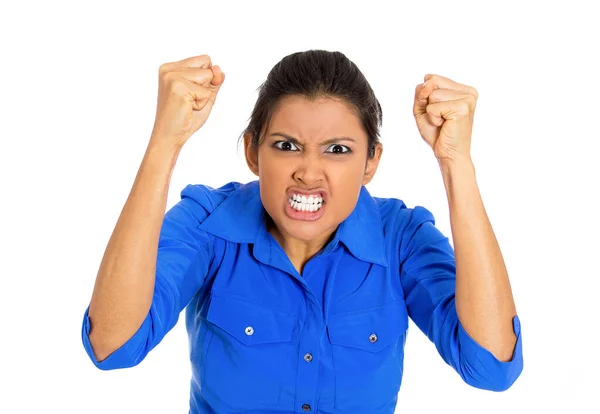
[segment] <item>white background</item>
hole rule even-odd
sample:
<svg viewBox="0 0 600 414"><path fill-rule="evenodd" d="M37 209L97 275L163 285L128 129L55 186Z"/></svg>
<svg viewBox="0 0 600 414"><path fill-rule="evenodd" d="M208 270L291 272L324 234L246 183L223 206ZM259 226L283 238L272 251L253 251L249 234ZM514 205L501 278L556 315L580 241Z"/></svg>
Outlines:
<svg viewBox="0 0 600 414"><path fill-rule="evenodd" d="M180 192L189 182L219 186L231 181L253 180L236 141L248 121L260 85L273 65L289 53L316 48L341 51L358 65L370 82L383 108L382 140L385 150L378 174L368 188L374 196L400 198L410 207L422 204L435 214L437 227L451 236L446 195L434 155L419 135L412 114L414 90L427 73L435 73L477 88L479 95L471 146L480 190L507 265L522 326L525 370L509 391L497 393L470 388L439 356L434 347L411 321L397 413L600 412L598 397L598 284L600 175L598 171L599 109L598 14L591 9L594 2L416 2L400 6L387 2L222 2L166 1L154 2L5 2L0 9L0 118L1 239L0 288L1 381L0 413L187 413L190 370L183 313L178 324L137 368L104 372L95 368L81 346L81 322L104 250L134 180L154 122L159 64L207 53L227 76L208 122L190 139L181 153L171 183L167 208L180 200Z"/></svg>

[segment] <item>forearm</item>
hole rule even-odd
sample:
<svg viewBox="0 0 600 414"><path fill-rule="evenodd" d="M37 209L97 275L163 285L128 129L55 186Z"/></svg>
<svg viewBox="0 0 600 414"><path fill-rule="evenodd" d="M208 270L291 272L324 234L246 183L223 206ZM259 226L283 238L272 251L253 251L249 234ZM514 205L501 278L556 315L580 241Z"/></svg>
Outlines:
<svg viewBox="0 0 600 414"><path fill-rule="evenodd" d="M98 359L102 360L124 343L132 336L141 325L150 308L153 296L159 235L164 217L170 180L180 149L165 146L157 140L151 140L148 146L129 195L108 243L97 275L89 310L89 314L91 325L90 342Z"/></svg>
<svg viewBox="0 0 600 414"><path fill-rule="evenodd" d="M511 359L516 341L516 337L513 330L512 320L516 312L508 275L500 249L483 204L477 184L474 166L469 158L440 164L448 199L452 232L456 263L456 291L455 302L458 316L465 330L472 338L502 361L507 361Z"/></svg>

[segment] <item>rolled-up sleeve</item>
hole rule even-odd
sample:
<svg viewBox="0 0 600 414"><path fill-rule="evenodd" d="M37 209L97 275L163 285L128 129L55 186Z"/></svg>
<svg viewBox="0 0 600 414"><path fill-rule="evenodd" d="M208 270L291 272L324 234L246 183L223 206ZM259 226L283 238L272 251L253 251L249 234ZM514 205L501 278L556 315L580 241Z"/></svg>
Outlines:
<svg viewBox="0 0 600 414"><path fill-rule="evenodd" d="M422 332L434 343L440 355L446 363L453 367L465 382L474 387L494 391L505 391L516 381L523 369L523 360L520 319L515 315L512 321L517 340L511 361L501 361L467 334L458 317L455 304L456 270L454 251L448 239L436 228L433 214L424 207L418 206L412 209L410 220L405 228L401 241L400 256L400 276L406 300L409 315Z"/></svg>
<svg viewBox="0 0 600 414"><path fill-rule="evenodd" d="M183 198L165 214L159 239L153 299L149 312L138 330L121 346L102 361L98 361L94 354L89 338L93 321L89 317L89 306L85 309L81 333L83 345L89 357L97 368L104 370L132 367L140 363L146 356L176 324L180 314L203 284L208 272L213 253L212 237L197 227L207 214L197 202L190 198Z"/></svg>

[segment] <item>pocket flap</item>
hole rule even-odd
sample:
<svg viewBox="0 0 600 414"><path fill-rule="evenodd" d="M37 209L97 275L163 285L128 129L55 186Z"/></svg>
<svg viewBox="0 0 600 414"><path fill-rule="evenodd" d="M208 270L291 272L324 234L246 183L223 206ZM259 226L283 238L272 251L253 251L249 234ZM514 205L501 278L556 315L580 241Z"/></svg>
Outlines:
<svg viewBox="0 0 600 414"><path fill-rule="evenodd" d="M249 345L291 341L294 330L296 326L297 319L294 315L264 307L235 297L216 295L213 292L206 319L224 330L244 344Z"/></svg>
<svg viewBox="0 0 600 414"><path fill-rule="evenodd" d="M376 352L393 343L408 327L408 317L403 300L371 309L341 313L330 316L327 328L330 341L333 344L357 348L372 352Z"/></svg>

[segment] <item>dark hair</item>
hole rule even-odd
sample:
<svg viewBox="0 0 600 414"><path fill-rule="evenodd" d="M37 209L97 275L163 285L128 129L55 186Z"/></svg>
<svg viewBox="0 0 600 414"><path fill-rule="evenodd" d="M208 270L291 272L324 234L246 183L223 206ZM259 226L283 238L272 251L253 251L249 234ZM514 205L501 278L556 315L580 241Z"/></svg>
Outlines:
<svg viewBox="0 0 600 414"><path fill-rule="evenodd" d="M266 81L257 88L259 95L251 115L249 123L245 130L241 133L240 139L248 132L253 134L252 147L257 148L260 142L261 134L265 132L273 114L281 99L287 96L300 95L312 100L322 97L326 97L341 100L354 110L368 136L368 158L374 157L376 144L379 143L379 128L382 124L382 109L371 87L365 77L355 64L342 53L337 51L317 50L310 50L291 54L285 57L272 68L267 77Z"/></svg>

